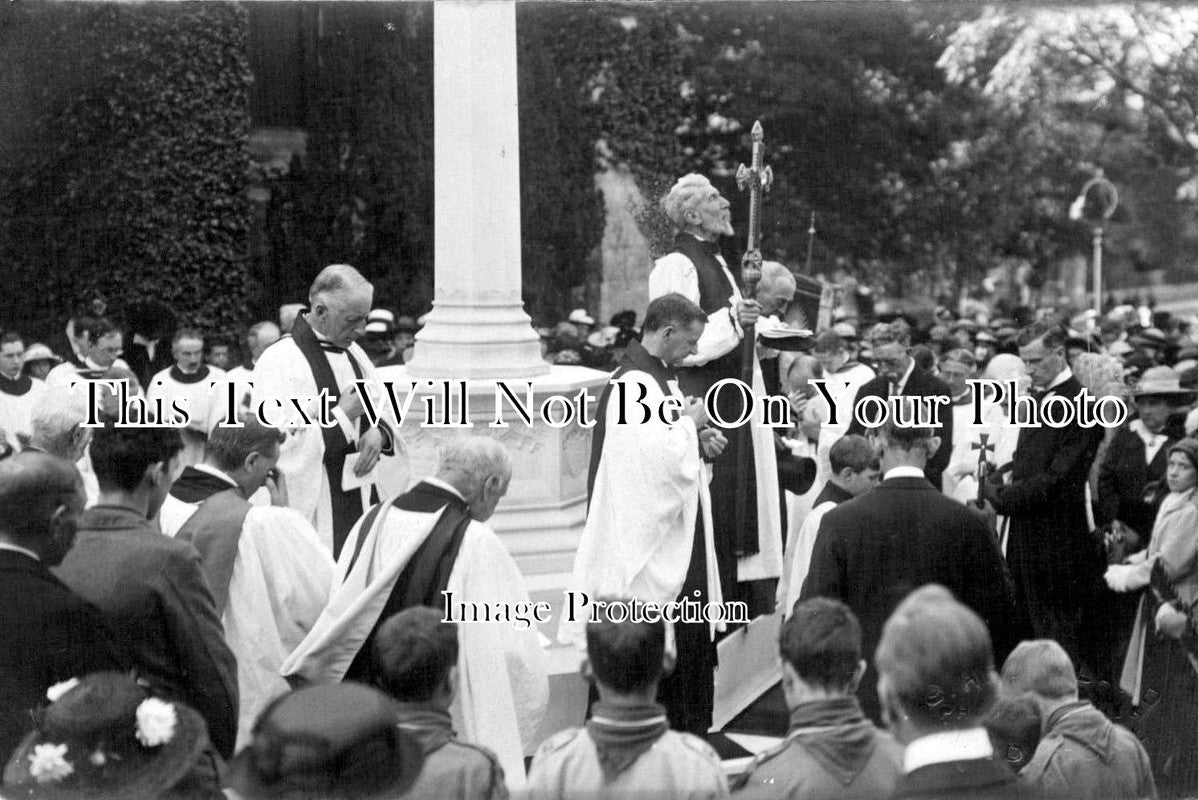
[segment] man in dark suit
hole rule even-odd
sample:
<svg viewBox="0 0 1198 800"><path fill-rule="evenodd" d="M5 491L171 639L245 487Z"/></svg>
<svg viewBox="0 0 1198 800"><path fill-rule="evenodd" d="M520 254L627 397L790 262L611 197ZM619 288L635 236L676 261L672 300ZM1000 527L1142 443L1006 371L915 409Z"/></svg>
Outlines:
<svg viewBox="0 0 1198 800"><path fill-rule="evenodd" d="M933 433L944 445L928 458L924 476L937 489L942 489L941 476L948 464L953 440L953 416L951 412L951 391L943 381L920 367L910 354L910 335L904 323L878 323L870 332L869 340L877 373L876 377L863 385L858 391L853 404L854 412L861 398L872 396L886 400L891 397L928 398L940 424L933 426ZM848 430L849 434L865 435L870 432L854 414Z"/></svg>
<svg viewBox="0 0 1198 800"><path fill-rule="evenodd" d="M1082 611L1100 588L1104 559L1088 528L1085 484L1104 431L1099 427L1084 428L1075 420L1064 428L1043 424L1020 429L1008 484L997 474L983 482L982 493L998 513L1010 519L1006 556L1015 583L1017 603L1029 614L1036 638L1055 639L1078 664L1083 647L1080 639ZM1083 391L1065 361L1065 330L1050 322L1037 322L1022 330L1017 341L1041 410L1048 409L1054 415ZM1090 634L1103 639L1108 634L1102 630Z"/></svg>
<svg viewBox="0 0 1198 800"><path fill-rule="evenodd" d="M77 520L85 505L82 482L76 469L68 462L43 453L23 452L0 462L0 677L0 760L6 761L25 733L34 727L34 711L47 703L46 691L50 686L93 671L123 669L125 665L99 612L53 576L48 568L60 563L74 540Z"/></svg>
<svg viewBox="0 0 1198 800"><path fill-rule="evenodd" d="M1002 556L985 523L959 503L944 496L926 480L923 469L941 443L928 428L900 428L891 420L880 428L882 482L872 490L827 511L820 526L801 599L822 596L843 600L861 620L864 651L869 654L878 643L885 620L908 593L929 582L949 587L989 625L1003 656L1018 642L1023 630L1016 626L1012 600ZM867 673L859 692L863 708L875 719L881 718L872 675Z"/></svg>
<svg viewBox="0 0 1198 800"><path fill-rule="evenodd" d="M902 772L892 797L916 800L1004 800L1033 796L1027 784L995 753L981 719L995 697L997 681L989 636L983 621L942 586L923 586L905 599L886 622L875 658L878 675L878 692L891 733L905 748Z"/></svg>
<svg viewBox="0 0 1198 800"><path fill-rule="evenodd" d="M80 518L76 544L56 572L61 580L100 610L135 667L158 694L187 703L205 718L213 745L224 758L232 756L238 716L238 689L235 659L226 642L218 611L201 569L199 554L191 544L163 535L154 519L168 491L175 461L183 444L176 430L167 428L119 428L110 424L95 431L90 453L101 494L99 504L87 509Z"/></svg>

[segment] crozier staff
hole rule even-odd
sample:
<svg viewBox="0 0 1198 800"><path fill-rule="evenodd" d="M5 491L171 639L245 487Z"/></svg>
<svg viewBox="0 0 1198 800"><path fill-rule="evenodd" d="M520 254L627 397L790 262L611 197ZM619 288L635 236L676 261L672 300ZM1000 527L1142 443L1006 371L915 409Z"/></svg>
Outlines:
<svg viewBox="0 0 1198 800"><path fill-rule="evenodd" d="M741 344L747 327L755 325L761 312L758 302L744 299L719 249L719 237L733 234L729 203L705 176L693 173L678 179L663 201L664 211L678 229L673 251L658 259L649 278L650 300L675 292L699 306L708 319L693 354L686 356L679 372L679 385L684 395L702 397L720 379L741 377ZM750 436L728 435L728 450L713 463L712 508L720 582L727 599L738 598L737 582L779 577L782 573L781 529L776 458L772 430L760 424L761 411L754 408ZM740 392L727 390L716 393L714 407L719 417L730 422L741 418L744 401ZM752 447L753 474L742 495L737 492L738 447ZM761 371L754 357L752 392L758 397L766 396ZM738 504L747 513L737 516Z"/></svg>

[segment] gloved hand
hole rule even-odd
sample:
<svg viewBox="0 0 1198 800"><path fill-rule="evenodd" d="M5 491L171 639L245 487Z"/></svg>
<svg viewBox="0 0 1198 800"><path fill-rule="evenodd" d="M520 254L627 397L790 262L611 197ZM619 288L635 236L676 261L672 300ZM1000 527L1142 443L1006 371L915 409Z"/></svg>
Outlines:
<svg viewBox="0 0 1198 800"><path fill-rule="evenodd" d="M1188 621L1187 615L1177 609L1173 605L1166 603L1161 606L1155 617L1155 624L1157 632L1174 639L1180 639L1185 632Z"/></svg>
<svg viewBox="0 0 1198 800"><path fill-rule="evenodd" d="M1110 565L1104 575L1104 579L1111 590L1118 593L1126 593L1143 587L1147 583L1136 576L1137 568L1133 565Z"/></svg>

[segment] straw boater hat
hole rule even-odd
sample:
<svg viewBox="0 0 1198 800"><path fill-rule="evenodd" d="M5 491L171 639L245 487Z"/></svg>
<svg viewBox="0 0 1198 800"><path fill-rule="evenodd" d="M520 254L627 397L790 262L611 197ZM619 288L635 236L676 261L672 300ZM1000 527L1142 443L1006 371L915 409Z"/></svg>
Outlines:
<svg viewBox="0 0 1198 800"><path fill-rule="evenodd" d="M53 703L43 711L37 730L27 736L12 754L4 772L3 796L73 800L157 800L190 772L208 744L205 723L198 713L186 706L151 697L131 676L116 672L98 672L50 687L46 695Z"/></svg>
<svg viewBox="0 0 1198 800"><path fill-rule="evenodd" d="M1136 387L1132 393L1134 398L1149 397L1162 397L1193 398L1198 392L1192 389L1185 388L1180 385L1180 376L1173 368L1166 366L1154 366L1144 371Z"/></svg>
<svg viewBox="0 0 1198 800"><path fill-rule="evenodd" d="M374 688L349 682L337 684L314 686L284 695L269 705L254 725L252 742L229 762L225 783L247 800L338 800L348 798L400 797L417 779L423 763L423 752L416 740L399 729L398 708L392 699Z"/></svg>

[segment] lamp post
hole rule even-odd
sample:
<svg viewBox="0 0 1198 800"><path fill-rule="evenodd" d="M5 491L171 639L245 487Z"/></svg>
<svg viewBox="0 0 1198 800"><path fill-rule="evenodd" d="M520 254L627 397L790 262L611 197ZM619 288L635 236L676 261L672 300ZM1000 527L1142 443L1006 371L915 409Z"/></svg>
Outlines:
<svg viewBox="0 0 1198 800"><path fill-rule="evenodd" d="M1105 178L1102 170L1098 168L1094 177L1085 183L1069 209L1070 220L1079 221L1085 219L1090 223L1092 230L1092 242L1093 300L1094 310L1101 315L1102 309L1102 265L1104 225L1112 216L1118 205L1118 193L1113 183ZM1095 189L1099 190L1098 200L1100 204L1097 216L1085 214L1087 197Z"/></svg>

